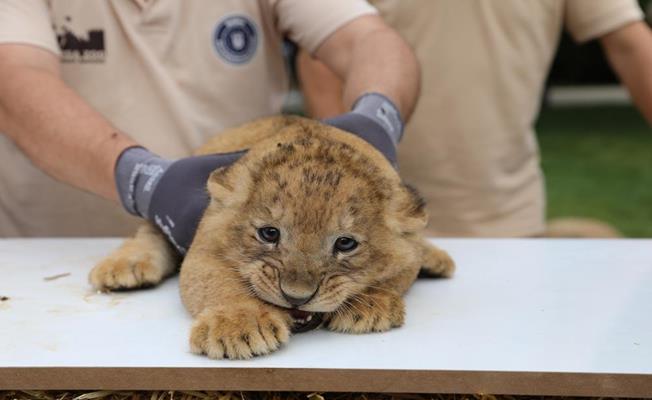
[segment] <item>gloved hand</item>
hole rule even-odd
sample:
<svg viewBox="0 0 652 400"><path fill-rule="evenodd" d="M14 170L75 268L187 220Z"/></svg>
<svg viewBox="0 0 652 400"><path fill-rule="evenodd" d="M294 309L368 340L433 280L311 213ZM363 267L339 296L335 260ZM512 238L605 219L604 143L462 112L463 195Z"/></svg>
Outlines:
<svg viewBox="0 0 652 400"><path fill-rule="evenodd" d="M358 98L354 104L352 111L332 118L324 119L324 123L352 133L366 141L382 153L395 168L397 167L396 147L402 136L403 130L403 124L399 111L391 101L383 95L378 93L367 93Z"/></svg>
<svg viewBox="0 0 652 400"><path fill-rule="evenodd" d="M156 224L164 233L180 254L184 255L191 244L200 219L210 200L206 187L207 180L211 172L218 168L230 165L239 159L246 151L199 156L184 158L174 161L164 159L141 147L132 147L123 151L116 162L115 173L116 186L123 206L130 213L144 218Z"/></svg>

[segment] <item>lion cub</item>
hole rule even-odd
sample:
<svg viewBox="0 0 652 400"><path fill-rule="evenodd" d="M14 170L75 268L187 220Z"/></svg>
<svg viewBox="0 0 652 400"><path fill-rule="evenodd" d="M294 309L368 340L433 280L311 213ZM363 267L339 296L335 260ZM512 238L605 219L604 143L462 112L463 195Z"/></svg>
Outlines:
<svg viewBox="0 0 652 400"><path fill-rule="evenodd" d="M405 308L402 297L421 270L427 274L447 277L453 274L454 264L447 253L432 246L416 233L426 224L424 204L413 190L402 184L398 174L377 151L359 138L318 122L297 117L272 117L247 124L216 137L200 149L199 154L249 149L248 153L232 166L214 171L207 182L211 200L180 270L180 290L183 303L195 319L190 336L190 350L216 358L243 359L272 352L288 341L291 333L323 325L330 330L358 333L385 331L403 324ZM154 227L146 225L91 272L90 280L97 289L130 288L156 284L176 270L177 259L165 239Z"/></svg>

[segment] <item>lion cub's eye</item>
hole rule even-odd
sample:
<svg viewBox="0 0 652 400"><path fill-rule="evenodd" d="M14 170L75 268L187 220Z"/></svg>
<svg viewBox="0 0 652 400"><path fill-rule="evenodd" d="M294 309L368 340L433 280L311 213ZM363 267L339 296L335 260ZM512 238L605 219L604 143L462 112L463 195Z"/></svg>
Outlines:
<svg viewBox="0 0 652 400"><path fill-rule="evenodd" d="M279 242L280 236L280 230L274 227L268 226L264 227L258 229L257 232L260 239L265 242L275 244Z"/></svg>
<svg viewBox="0 0 652 400"><path fill-rule="evenodd" d="M348 237L343 236L338 238L335 242L334 249L336 252L340 252L344 253L349 252L353 250L358 246L358 242L355 239Z"/></svg>

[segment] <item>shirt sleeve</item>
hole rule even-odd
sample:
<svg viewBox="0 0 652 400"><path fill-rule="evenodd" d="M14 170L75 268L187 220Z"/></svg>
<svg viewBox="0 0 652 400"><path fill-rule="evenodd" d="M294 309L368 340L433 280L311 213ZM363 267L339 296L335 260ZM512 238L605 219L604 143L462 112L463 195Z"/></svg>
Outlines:
<svg viewBox="0 0 652 400"><path fill-rule="evenodd" d="M28 44L40 47L59 55L60 52L52 25L52 20L46 0L0 0L0 43Z"/></svg>
<svg viewBox="0 0 652 400"><path fill-rule="evenodd" d="M365 1L361 0L272 0L272 5L275 11L278 26L282 34L287 36L301 47L313 54L322 42L339 28L359 16L377 13L376 9Z"/></svg>
<svg viewBox="0 0 652 400"><path fill-rule="evenodd" d="M636 0L566 0L565 7L565 21L566 27L570 33L577 42L585 42L600 37L628 24L643 19L643 14Z"/></svg>

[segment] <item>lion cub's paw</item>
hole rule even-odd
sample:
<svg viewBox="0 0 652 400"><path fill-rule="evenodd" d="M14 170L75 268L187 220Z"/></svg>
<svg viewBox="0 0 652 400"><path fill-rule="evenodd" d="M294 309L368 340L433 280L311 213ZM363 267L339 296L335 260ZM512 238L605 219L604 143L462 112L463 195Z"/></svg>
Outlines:
<svg viewBox="0 0 652 400"><path fill-rule="evenodd" d="M159 283L176 270L178 263L178 258L167 241L157 228L149 224L145 224L140 226L133 238L127 239L122 245L94 267L89 276L90 283L98 290L128 289L151 286Z"/></svg>
<svg viewBox="0 0 652 400"><path fill-rule="evenodd" d="M164 264L171 262L167 260L161 255L147 252L143 253L131 253L123 251L117 251L96 265L91 272L89 278L90 282L95 289L104 291L108 290L127 289L150 286L157 284L163 280L172 267Z"/></svg>
<svg viewBox="0 0 652 400"><path fill-rule="evenodd" d="M382 332L402 325L405 317L405 306L402 298L394 293L372 290L349 301L348 304L331 314L326 328L335 331L353 333Z"/></svg>
<svg viewBox="0 0 652 400"><path fill-rule="evenodd" d="M449 278L453 276L456 266L455 262L447 252L433 246L428 246L425 251L425 254L420 273L428 276Z"/></svg>
<svg viewBox="0 0 652 400"><path fill-rule="evenodd" d="M220 359L224 358L235 359L246 359L259 355L271 353L289 340L290 334L291 320L288 313L282 311L266 305L240 306L234 305L230 307L218 307L205 309L196 319L191 330L190 341L191 352L198 354L206 354L209 358Z"/></svg>

